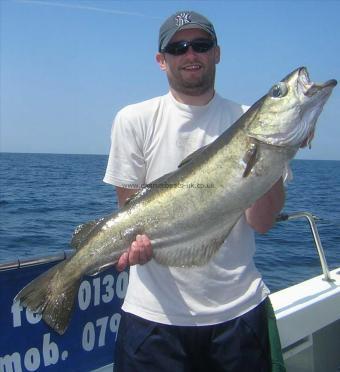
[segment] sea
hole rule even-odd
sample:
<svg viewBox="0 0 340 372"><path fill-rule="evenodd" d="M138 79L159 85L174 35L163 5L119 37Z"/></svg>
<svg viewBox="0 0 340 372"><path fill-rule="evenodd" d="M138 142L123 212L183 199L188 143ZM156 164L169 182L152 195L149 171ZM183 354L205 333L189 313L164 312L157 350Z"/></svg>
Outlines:
<svg viewBox="0 0 340 372"><path fill-rule="evenodd" d="M101 155L28 154L21 153L0 153L0 264L14 261L59 254L70 249L69 243L74 230L78 225L111 213L118 208L114 187L102 182L108 157ZM288 213L307 211L317 216L317 225L329 268L334 269L340 266L340 161L293 160L291 166L293 173L293 180L288 183L286 191L286 203L283 212ZM307 220L301 220L278 222L269 233L262 235L256 234L257 251L255 257L256 265L262 274L267 285L272 292L279 290L322 273L319 259Z"/></svg>

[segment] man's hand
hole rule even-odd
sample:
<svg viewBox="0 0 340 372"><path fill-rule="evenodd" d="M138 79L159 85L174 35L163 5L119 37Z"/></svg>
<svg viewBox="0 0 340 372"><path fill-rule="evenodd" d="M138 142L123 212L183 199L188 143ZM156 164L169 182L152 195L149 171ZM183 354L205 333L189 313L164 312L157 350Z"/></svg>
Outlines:
<svg viewBox="0 0 340 372"><path fill-rule="evenodd" d="M135 241L133 241L131 245L126 252L123 253L119 259L116 265L116 269L119 271L123 271L126 267L138 264L142 265L148 262L152 257L152 248L150 240L146 235L137 235ZM121 207L125 204L126 200L130 197L135 193L139 191L138 189L133 189L120 187L116 187L116 191L118 199L119 205Z"/></svg>
<svg viewBox="0 0 340 372"><path fill-rule="evenodd" d="M146 235L137 235L135 241L133 241L131 245L126 252L123 253L119 259L116 265L116 269L119 271L123 271L126 267L138 264L142 265L148 262L152 257L152 248L150 240Z"/></svg>

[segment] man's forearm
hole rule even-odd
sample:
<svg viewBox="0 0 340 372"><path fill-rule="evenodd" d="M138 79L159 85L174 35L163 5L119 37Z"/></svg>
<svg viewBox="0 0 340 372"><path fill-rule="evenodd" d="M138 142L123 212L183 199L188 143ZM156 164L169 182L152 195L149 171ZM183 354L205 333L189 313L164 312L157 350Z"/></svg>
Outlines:
<svg viewBox="0 0 340 372"><path fill-rule="evenodd" d="M116 192L118 200L118 203L120 208L123 207L127 199L137 192L139 190L137 189L126 188L120 187L116 187Z"/></svg>
<svg viewBox="0 0 340 372"><path fill-rule="evenodd" d="M260 233L266 233L274 224L277 216L283 207L285 200L285 191L282 178L280 178L273 186L270 190L254 203L251 207L246 210L246 219L249 225L256 231Z"/></svg>

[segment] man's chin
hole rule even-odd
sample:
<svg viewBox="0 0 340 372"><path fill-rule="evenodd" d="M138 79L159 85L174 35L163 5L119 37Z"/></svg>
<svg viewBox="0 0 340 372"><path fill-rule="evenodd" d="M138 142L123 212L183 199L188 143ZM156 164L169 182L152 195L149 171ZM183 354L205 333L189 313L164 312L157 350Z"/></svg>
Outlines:
<svg viewBox="0 0 340 372"><path fill-rule="evenodd" d="M187 87L183 87L180 89L178 91L186 95L191 96L200 96L204 94L211 89L207 86L185 86Z"/></svg>

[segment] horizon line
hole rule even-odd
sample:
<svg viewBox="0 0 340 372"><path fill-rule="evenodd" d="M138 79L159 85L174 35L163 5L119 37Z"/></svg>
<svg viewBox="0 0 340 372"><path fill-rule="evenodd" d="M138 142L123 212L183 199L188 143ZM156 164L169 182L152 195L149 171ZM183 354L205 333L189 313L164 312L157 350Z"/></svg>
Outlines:
<svg viewBox="0 0 340 372"><path fill-rule="evenodd" d="M22 151L24 152L10 151L4 151L0 150L0 154L18 154L22 155L26 154L35 155L69 155L84 156L109 156L109 153L105 154L106 153L74 153L54 152L30 152ZM308 159L300 158L296 157L298 158L293 158L292 161L296 160L309 161L340 161L340 159Z"/></svg>

